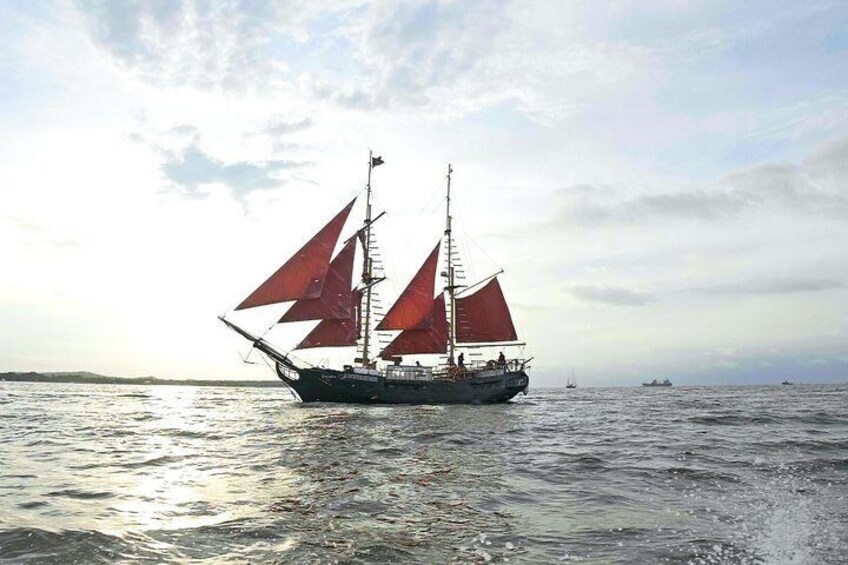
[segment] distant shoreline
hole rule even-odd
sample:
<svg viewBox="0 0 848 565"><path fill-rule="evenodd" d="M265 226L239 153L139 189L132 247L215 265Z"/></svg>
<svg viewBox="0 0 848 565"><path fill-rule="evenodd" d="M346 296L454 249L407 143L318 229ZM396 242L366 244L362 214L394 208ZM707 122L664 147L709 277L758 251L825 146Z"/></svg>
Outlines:
<svg viewBox="0 0 848 565"><path fill-rule="evenodd" d="M124 385L160 386L237 387L262 388L282 388L286 386L283 382L276 379L260 380L220 380L162 379L151 376L133 378L115 377L84 371L76 372L50 372L46 373L30 372L10 372L0 373L0 382L23 382ZM684 384L660 388L719 387L755 387L759 386L778 387L782 386L778 381L773 382L755 383L691 384ZM614 385L589 385L581 387L585 389L606 388L623 388L650 389L654 387L642 387L640 382ZM848 382L832 381L834 382L795 382L795 386L814 385L848 385ZM549 389L565 388L564 385L556 386L547 385L534 388Z"/></svg>
<svg viewBox="0 0 848 565"><path fill-rule="evenodd" d="M13 382L92 384L129 385L199 386L204 387L241 387L270 388L285 387L284 382L273 380L192 380L160 379L153 376L133 378L126 378L107 376L89 372L57 372L53 373L21 372L0 373L0 381Z"/></svg>

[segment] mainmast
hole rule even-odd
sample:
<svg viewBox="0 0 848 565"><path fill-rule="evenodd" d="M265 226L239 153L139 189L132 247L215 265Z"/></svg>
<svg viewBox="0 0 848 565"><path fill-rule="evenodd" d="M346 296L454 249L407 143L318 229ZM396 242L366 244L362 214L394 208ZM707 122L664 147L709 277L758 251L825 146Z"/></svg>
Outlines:
<svg viewBox="0 0 848 565"><path fill-rule="evenodd" d="M363 263L362 282L365 287L364 300L364 309L362 322L363 326L363 343L362 364L364 368L370 364L369 351L370 327L372 292L372 260L370 255L371 237L371 224L372 212L371 199L372 195L371 186L371 175L374 164L373 152L369 150L367 190L363 248Z"/></svg>
<svg viewBox="0 0 848 565"><path fill-rule="evenodd" d="M454 358L456 336L455 293L455 280L454 269L452 259L453 254L452 235L452 218L450 212L450 195L452 167L448 163L447 184L447 189L446 224L445 233L447 240L447 288L449 295L449 309L450 315L448 321L448 361L450 365L454 364Z"/></svg>

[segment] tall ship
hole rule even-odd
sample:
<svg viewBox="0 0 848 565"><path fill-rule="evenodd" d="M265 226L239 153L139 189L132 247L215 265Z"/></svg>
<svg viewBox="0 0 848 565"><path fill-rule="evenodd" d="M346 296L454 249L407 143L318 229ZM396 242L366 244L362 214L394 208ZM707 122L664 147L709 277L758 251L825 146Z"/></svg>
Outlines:
<svg viewBox="0 0 848 565"><path fill-rule="evenodd" d="M451 202L451 165L446 176L446 216L444 233L392 306L383 314L374 289L385 280L375 248L374 224L385 212L372 216L372 170L385 162L369 153L363 224L337 246L357 198L351 201L297 252L235 308L218 318L270 360L278 376L304 402L376 403L381 404L476 404L506 402L520 393L528 393L530 360L519 356L506 357L504 350L521 347L507 303L498 280L499 272L471 285L462 284L463 274L458 267L458 252L452 229ZM313 320L318 322L293 350L288 352L232 320L237 311L281 303L292 303L274 325ZM294 351L320 348L346 348L351 362L338 368L310 364L294 357ZM361 275L356 286L352 282L357 249L361 249ZM482 359L479 350L500 349L496 358ZM417 356L414 364L404 364L404 356Z"/></svg>

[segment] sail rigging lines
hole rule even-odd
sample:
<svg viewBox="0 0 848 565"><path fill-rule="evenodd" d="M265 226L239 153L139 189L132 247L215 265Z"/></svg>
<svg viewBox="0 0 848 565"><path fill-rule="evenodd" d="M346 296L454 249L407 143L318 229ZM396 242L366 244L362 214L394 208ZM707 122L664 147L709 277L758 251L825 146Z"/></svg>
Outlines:
<svg viewBox="0 0 848 565"><path fill-rule="evenodd" d="M403 354L448 354L448 363L453 364L455 348L463 344L515 342L517 338L510 311L497 278L501 271L467 288L458 242L453 236L453 217L451 207L451 181L452 167L448 164L446 205L443 235L385 314L378 296L373 293L374 285L385 279L374 224L385 212L372 216L373 194L371 190L371 174L374 167L384 163L370 152L364 223L343 241L338 252L334 253L352 209L359 195L353 199L276 271L238 306L236 310L290 301L294 302L276 323L318 321L293 349L356 346L361 354L357 361L370 368L374 357L388 359ZM357 241L362 247L361 275L358 283L354 284ZM392 338L380 332L401 332ZM445 271L437 269L443 260ZM371 355L370 347L378 354Z"/></svg>
<svg viewBox="0 0 848 565"><path fill-rule="evenodd" d="M502 270L474 285L484 284L472 293L458 297L457 289L465 286L456 279L465 280L464 270L459 259L459 251L452 236L453 218L451 211L451 175L454 169L448 164L444 236L445 270L440 273L445 283L435 299L430 299L434 292L436 265L439 260L439 243L398 298L377 329L402 331L379 355L384 359L392 359L402 354L448 353L448 364L453 364L455 349L459 344L498 343L514 342L518 339L510 313L497 277Z"/></svg>

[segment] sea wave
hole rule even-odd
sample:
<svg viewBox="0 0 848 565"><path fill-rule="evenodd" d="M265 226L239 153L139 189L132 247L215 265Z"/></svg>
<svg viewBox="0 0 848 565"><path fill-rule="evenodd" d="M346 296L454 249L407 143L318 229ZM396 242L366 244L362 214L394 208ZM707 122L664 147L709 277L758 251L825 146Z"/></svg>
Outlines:
<svg viewBox="0 0 848 565"><path fill-rule="evenodd" d="M80 385L46 391L43 385L20 387L7 384L0 438L0 563L59 563L376 562L647 563L840 563L848 528L848 387L726 388L656 391L617 389L534 390L527 398L506 406L381 407L292 404L279 389L142 388L128 395L126 389Z"/></svg>

